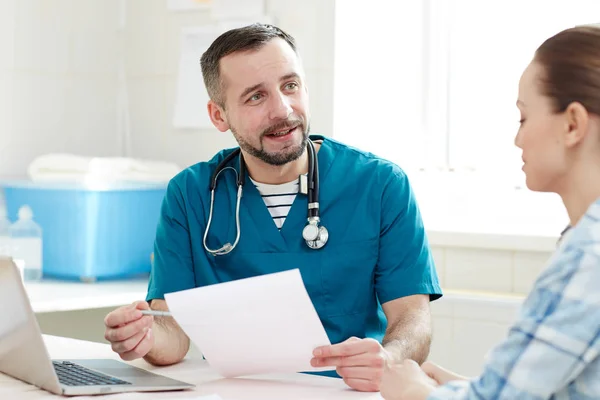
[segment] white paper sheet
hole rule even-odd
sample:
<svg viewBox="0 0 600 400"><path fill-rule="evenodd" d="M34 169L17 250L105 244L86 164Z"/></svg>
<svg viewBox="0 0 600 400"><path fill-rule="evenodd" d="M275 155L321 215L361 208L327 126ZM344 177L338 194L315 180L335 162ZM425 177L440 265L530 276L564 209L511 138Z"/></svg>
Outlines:
<svg viewBox="0 0 600 400"><path fill-rule="evenodd" d="M238 28L250 25L257 22L262 23L269 24L273 24L273 19L269 16L263 15L250 19L233 19L221 20L216 23L217 30L220 34L232 29Z"/></svg>
<svg viewBox="0 0 600 400"><path fill-rule="evenodd" d="M265 0L212 0L211 14L211 18L218 21L236 19L255 19L265 14Z"/></svg>
<svg viewBox="0 0 600 400"><path fill-rule="evenodd" d="M299 269L287 271L177 292L165 295L166 302L176 321L205 356L210 365L225 377L229 377L276 372L297 372L322 370L313 368L310 364L313 348L330 344L328 337L303 283Z"/></svg>
<svg viewBox="0 0 600 400"><path fill-rule="evenodd" d="M177 90L173 122L175 128L208 128L213 126L208 114L207 107L209 97L204 84L200 64L200 57L208 48L212 42L219 35L217 30L213 25L202 27L186 27L181 30L181 49L178 74Z"/></svg>
<svg viewBox="0 0 600 400"><path fill-rule="evenodd" d="M207 9L211 4L211 0L167 0L167 9L174 11L182 11L203 9Z"/></svg>

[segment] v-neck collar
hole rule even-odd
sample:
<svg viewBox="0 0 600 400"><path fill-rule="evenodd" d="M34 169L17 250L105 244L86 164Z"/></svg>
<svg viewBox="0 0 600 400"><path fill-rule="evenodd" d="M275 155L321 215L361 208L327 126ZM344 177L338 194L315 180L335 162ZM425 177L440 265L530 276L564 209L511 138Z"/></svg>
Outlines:
<svg viewBox="0 0 600 400"><path fill-rule="evenodd" d="M261 195L250 179L247 171L246 171L242 202L248 213L263 237L267 251L280 252L290 251L298 241L302 240L302 230L306 223L308 202L306 194L298 193L295 197L281 230L277 228ZM319 174L320 197L323 193L323 188L327 185L326 180L334 158L334 150L329 139L320 135L310 135L310 140L322 140L321 145L317 154Z"/></svg>

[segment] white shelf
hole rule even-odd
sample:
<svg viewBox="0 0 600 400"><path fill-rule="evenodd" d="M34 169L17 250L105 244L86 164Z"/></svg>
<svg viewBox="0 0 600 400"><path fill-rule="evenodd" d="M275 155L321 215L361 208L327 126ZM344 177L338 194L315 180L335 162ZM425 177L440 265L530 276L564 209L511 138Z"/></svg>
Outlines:
<svg viewBox="0 0 600 400"><path fill-rule="evenodd" d="M31 302L34 312L39 313L73 311L97 308L114 307L132 303L137 300L144 300L147 292L148 279L137 279L135 280L113 281L90 283L55 281L27 282L25 287Z"/></svg>
<svg viewBox="0 0 600 400"><path fill-rule="evenodd" d="M463 225L463 229L449 228L434 228L426 229L430 245L437 247L453 247L498 250L542 252L553 252L556 248L559 236L556 232L560 232L561 227L555 227L546 230L547 234L541 233L535 233L524 229L518 232L518 227L513 228L516 232L511 232L507 230L497 229L465 228Z"/></svg>

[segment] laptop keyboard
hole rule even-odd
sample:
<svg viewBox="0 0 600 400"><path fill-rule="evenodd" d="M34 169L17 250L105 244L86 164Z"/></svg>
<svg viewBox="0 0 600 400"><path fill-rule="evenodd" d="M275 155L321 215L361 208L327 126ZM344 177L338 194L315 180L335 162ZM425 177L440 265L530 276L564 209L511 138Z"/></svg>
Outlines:
<svg viewBox="0 0 600 400"><path fill-rule="evenodd" d="M127 385L131 383L97 372L76 364L66 361L61 362L53 361L53 365L60 383L69 386L75 386L118 385Z"/></svg>

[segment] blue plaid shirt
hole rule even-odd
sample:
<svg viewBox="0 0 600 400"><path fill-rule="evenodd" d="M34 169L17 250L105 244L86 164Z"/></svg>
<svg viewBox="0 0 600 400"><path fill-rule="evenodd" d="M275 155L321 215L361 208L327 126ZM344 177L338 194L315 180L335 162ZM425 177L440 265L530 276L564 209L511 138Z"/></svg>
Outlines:
<svg viewBox="0 0 600 400"><path fill-rule="evenodd" d="M525 301L518 317L505 340L490 352L483 372L480 376L468 381L453 381L439 387L429 396L427 400L456 399L496 399L500 400L567 399L600 399L600 198L588 210L580 222L567 233L544 271L538 278L531 292Z"/></svg>

